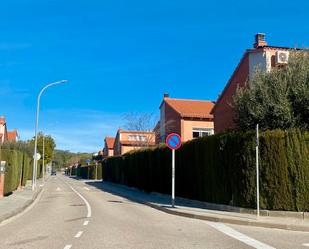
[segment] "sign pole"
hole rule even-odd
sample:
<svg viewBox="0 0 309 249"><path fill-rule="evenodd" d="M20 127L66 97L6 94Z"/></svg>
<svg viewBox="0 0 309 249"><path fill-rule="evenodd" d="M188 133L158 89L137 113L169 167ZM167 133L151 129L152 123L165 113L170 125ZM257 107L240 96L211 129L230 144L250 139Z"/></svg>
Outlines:
<svg viewBox="0 0 309 249"><path fill-rule="evenodd" d="M179 149L181 145L181 138L178 134L174 133L172 133L168 135L166 139L166 146L172 150L172 187L171 200L172 208L176 207L175 206L175 150Z"/></svg>
<svg viewBox="0 0 309 249"><path fill-rule="evenodd" d="M175 202L175 149L172 149L172 208L174 208Z"/></svg>
<svg viewBox="0 0 309 249"><path fill-rule="evenodd" d="M259 198L259 124L257 124L256 127L256 183L257 191L257 219L258 219L260 215Z"/></svg>

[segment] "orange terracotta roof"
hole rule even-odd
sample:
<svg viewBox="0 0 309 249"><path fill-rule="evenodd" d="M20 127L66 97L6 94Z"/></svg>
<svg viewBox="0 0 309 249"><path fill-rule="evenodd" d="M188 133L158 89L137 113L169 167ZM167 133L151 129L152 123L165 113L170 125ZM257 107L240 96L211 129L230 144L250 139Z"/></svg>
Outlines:
<svg viewBox="0 0 309 249"><path fill-rule="evenodd" d="M115 139L114 137L106 137L105 140L106 144L108 149L113 149L114 145Z"/></svg>
<svg viewBox="0 0 309 249"><path fill-rule="evenodd" d="M18 137L17 130L12 130L14 131L7 132L8 138L8 139L10 142L18 140L17 139L17 135Z"/></svg>
<svg viewBox="0 0 309 249"><path fill-rule="evenodd" d="M175 99L169 98L164 98L165 103L166 103L178 113L179 113L182 118L206 118L213 119L213 115L211 114L210 113L215 104L213 101L197 100Z"/></svg>

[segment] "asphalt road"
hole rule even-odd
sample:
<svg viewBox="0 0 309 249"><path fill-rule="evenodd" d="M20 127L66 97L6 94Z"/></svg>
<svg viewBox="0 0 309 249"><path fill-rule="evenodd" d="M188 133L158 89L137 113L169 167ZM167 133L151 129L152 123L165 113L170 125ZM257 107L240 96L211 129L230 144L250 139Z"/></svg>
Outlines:
<svg viewBox="0 0 309 249"><path fill-rule="evenodd" d="M45 185L42 195L31 208L22 215L0 226L0 249L101 249L105 248L112 249L123 249L173 248L177 249L186 248L220 249L229 248L241 249L246 248L261 248L265 249L280 248L309 248L309 233L231 225L210 222L174 216L105 192L81 181L58 175L49 178Z"/></svg>

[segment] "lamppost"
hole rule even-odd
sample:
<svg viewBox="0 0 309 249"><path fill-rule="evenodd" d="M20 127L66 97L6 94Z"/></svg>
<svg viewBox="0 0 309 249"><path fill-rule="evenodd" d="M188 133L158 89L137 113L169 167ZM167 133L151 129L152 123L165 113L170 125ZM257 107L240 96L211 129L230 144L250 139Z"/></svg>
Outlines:
<svg viewBox="0 0 309 249"><path fill-rule="evenodd" d="M36 186L36 182L37 166L37 139L38 141L37 132L38 128L39 116L40 100L41 96L46 89L54 85L55 85L68 82L66 81L68 80L63 80L55 82L46 85L40 92L38 96L37 102L36 117L35 136L34 157L33 155L34 162L33 167L32 189L34 191ZM44 158L43 159L44 161Z"/></svg>
<svg viewBox="0 0 309 249"><path fill-rule="evenodd" d="M43 183L45 179L45 136L43 133L43 167L42 165L43 170L42 168L43 174Z"/></svg>

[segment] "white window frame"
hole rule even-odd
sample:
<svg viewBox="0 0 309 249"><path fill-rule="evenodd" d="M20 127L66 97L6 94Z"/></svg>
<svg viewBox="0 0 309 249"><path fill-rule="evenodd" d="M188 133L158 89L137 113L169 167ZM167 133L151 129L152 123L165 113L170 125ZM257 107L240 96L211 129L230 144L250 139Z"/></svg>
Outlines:
<svg viewBox="0 0 309 249"><path fill-rule="evenodd" d="M198 132L199 134L198 138L199 137L210 136L214 134L214 129L212 128L193 128L192 131L192 136L194 139L193 134L194 132Z"/></svg>
<svg viewBox="0 0 309 249"><path fill-rule="evenodd" d="M140 141L144 142L147 141L147 137L144 135L128 135L128 140L131 141Z"/></svg>

